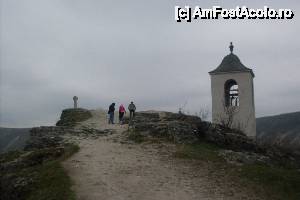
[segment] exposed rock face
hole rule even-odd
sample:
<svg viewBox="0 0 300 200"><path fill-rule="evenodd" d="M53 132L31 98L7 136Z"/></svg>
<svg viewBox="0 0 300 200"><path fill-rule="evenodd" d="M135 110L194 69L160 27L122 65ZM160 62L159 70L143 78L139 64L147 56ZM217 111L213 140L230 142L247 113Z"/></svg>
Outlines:
<svg viewBox="0 0 300 200"><path fill-rule="evenodd" d="M203 140L214 143L220 146L228 148L234 150L245 150L258 151L260 150L254 141L250 139L245 135L239 132L234 132L223 127L218 125L212 125L211 123L202 121L199 117L195 116L190 116L181 114L165 112L160 113L142 112L138 112L134 120L134 126L135 130L143 134L148 134L154 136L165 136L173 139L178 143L194 143Z"/></svg>
<svg viewBox="0 0 300 200"><path fill-rule="evenodd" d="M59 121L55 124L58 126L74 126L79 122L84 121L92 117L92 115L90 111L82 108L77 108L75 109L67 109L63 110Z"/></svg>
<svg viewBox="0 0 300 200"><path fill-rule="evenodd" d="M201 135L199 127L201 124L201 119L197 117L177 114L165 112L163 113L140 112L136 114L134 121L134 127L135 131L139 132L145 135L150 134L148 135L159 137L166 137L175 141L179 143L194 143L198 141Z"/></svg>
<svg viewBox="0 0 300 200"><path fill-rule="evenodd" d="M256 142L248 137L242 133L238 131L230 130L222 126L208 123L204 124L202 124L202 129L205 133L205 139L208 141L218 145L225 148L238 151L248 151L259 152L263 151L256 143Z"/></svg>
<svg viewBox="0 0 300 200"><path fill-rule="evenodd" d="M50 126L48 127L35 127L31 129L31 138L28 142L24 149L25 150L31 150L47 148L60 146L63 144L63 140L62 136L66 133L72 132L72 129L71 129L67 127L60 127Z"/></svg>
<svg viewBox="0 0 300 200"><path fill-rule="evenodd" d="M30 139L25 147L25 150L32 150L48 148L55 147L63 146L65 143L65 138L69 135L76 136L84 138L88 137L95 138L106 135L113 134L113 130L108 129L102 130L95 129L86 127L78 128L69 127L65 126L44 126L40 127L35 127L31 129L31 139Z"/></svg>

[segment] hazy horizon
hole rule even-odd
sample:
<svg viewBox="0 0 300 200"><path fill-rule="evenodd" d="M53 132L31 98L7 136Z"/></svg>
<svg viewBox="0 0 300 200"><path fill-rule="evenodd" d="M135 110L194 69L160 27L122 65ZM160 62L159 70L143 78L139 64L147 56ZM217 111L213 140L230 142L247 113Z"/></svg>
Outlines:
<svg viewBox="0 0 300 200"><path fill-rule="evenodd" d="M299 21L300 5L299 1L248 1L228 1L219 4L209 1L173 1L163 2L158 0L143 2L135 0L125 2L86 0L88 1L50 0L0 0L0 127L28 127L44 125L54 125L62 110L73 106L73 95L79 96L79 107L90 109L100 108L107 109L111 102L127 105L131 101L135 102L138 110L162 110L175 112L186 103L185 110L193 114L203 108L211 110L210 78L208 72L215 69L229 52L229 43L233 42L234 52L245 66L253 69L255 76L254 80L255 106L257 117L300 111L300 55ZM177 23L174 19L174 9L175 5L182 6L189 5L210 8L214 5L219 5L225 8L231 8L244 5L255 8L261 8L265 5L276 9L289 8L294 11L294 19L287 20L207 20Z"/></svg>

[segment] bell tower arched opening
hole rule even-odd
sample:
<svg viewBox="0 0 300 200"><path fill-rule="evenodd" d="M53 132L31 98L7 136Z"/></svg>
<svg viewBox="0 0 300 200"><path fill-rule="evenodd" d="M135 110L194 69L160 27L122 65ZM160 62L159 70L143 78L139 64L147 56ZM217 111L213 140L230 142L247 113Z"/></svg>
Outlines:
<svg viewBox="0 0 300 200"><path fill-rule="evenodd" d="M239 89L238 85L236 81L232 79L226 81L224 86L225 98L225 106L239 106L240 101L239 100Z"/></svg>

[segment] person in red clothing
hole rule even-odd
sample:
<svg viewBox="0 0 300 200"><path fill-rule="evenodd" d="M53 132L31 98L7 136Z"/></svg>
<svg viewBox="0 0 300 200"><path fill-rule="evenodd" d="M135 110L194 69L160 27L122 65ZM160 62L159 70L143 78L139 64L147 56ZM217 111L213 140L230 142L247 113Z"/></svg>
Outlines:
<svg viewBox="0 0 300 200"><path fill-rule="evenodd" d="M123 124L124 116L126 112L126 111L122 103L119 108L119 123L122 125Z"/></svg>

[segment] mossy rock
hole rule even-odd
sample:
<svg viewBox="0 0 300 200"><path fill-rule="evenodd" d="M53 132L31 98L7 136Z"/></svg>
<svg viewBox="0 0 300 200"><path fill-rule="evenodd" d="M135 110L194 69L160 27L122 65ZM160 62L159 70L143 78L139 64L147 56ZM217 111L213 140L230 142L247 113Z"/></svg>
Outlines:
<svg viewBox="0 0 300 200"><path fill-rule="evenodd" d="M63 110L59 121L56 124L56 126L74 126L79 122L80 122L84 121L92 117L92 115L90 111L82 108L79 108L75 109L67 109Z"/></svg>

